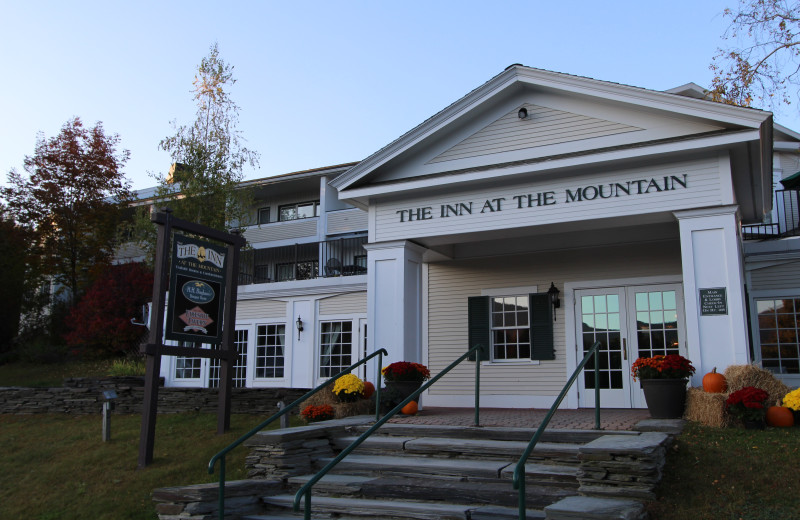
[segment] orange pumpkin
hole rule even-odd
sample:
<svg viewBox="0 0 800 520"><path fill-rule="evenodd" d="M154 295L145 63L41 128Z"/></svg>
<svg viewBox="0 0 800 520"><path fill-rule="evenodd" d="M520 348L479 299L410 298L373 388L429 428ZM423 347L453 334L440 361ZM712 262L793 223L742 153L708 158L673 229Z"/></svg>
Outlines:
<svg viewBox="0 0 800 520"><path fill-rule="evenodd" d="M724 393L727 389L727 381L725 376L716 372L716 367L714 367L712 371L704 376L702 380L702 385L705 392L710 393Z"/></svg>
<svg viewBox="0 0 800 520"><path fill-rule="evenodd" d="M767 409L766 416L766 421L769 426L780 427L790 427L794 425L794 416L790 408L779 406L772 406Z"/></svg>
<svg viewBox="0 0 800 520"><path fill-rule="evenodd" d="M418 405L416 401L411 401L402 408L401 411L404 415L415 415L418 411Z"/></svg>
<svg viewBox="0 0 800 520"><path fill-rule="evenodd" d="M369 399L373 394L375 390L374 384L368 381L364 381L364 388L362 396L365 399Z"/></svg>

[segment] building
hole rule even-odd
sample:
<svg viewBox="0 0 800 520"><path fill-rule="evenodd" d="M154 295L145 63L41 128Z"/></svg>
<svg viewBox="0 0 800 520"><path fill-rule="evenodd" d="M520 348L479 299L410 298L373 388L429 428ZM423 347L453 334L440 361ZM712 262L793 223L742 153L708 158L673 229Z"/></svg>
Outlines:
<svg viewBox="0 0 800 520"><path fill-rule="evenodd" d="M644 407L643 395L629 373L636 357L676 352L691 358L700 375L715 368L758 360L796 386L800 381L798 334L800 299L800 248L789 235L797 226L796 211L787 223L785 209L797 207L797 199L773 206L773 184L799 170L800 135L773 123L771 113L707 101L701 88L691 84L661 92L513 65L361 162L256 181L258 225L244 231L253 248L243 262L237 314L237 339L242 352L239 385L309 387L376 348L387 348L390 360L419 361L437 373L474 344L486 345L482 362L481 404L499 407L549 407L588 347L598 339L604 343L600 363L601 403L607 407ZM438 406L469 406L472 401L474 363L465 363L427 392L423 403ZM162 366L169 385L213 385L215 370L205 359L173 358ZM581 379L566 401L569 407L593 406L593 379ZM373 380L375 365L365 372Z"/></svg>

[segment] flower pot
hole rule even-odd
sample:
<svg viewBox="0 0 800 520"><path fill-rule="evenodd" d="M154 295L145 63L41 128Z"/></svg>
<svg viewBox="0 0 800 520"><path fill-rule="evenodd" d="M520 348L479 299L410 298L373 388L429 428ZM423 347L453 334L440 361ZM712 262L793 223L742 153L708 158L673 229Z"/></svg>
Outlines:
<svg viewBox="0 0 800 520"><path fill-rule="evenodd" d="M762 419L758 419L756 420L743 420L743 424L745 429L751 429L761 430L765 429L765 421Z"/></svg>
<svg viewBox="0 0 800 520"><path fill-rule="evenodd" d="M422 381L386 381L386 387L393 399L397 399L397 403L405 399L422 386Z"/></svg>
<svg viewBox="0 0 800 520"><path fill-rule="evenodd" d="M792 410L792 412L794 416L794 426L796 427L800 427L800 410Z"/></svg>
<svg viewBox="0 0 800 520"><path fill-rule="evenodd" d="M641 384L649 412L652 418L659 419L668 419L681 418L684 412L686 397L686 379L642 379Z"/></svg>

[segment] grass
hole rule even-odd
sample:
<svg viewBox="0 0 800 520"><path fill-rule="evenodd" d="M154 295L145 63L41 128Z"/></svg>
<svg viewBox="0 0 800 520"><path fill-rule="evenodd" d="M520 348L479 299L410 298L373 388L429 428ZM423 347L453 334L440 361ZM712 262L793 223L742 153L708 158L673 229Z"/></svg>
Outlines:
<svg viewBox="0 0 800 520"><path fill-rule="evenodd" d="M74 416L55 414L31 415L0 415L0 445L4 453L0 457L0 518L26 518L34 520L107 519L112 520L153 520L157 518L151 496L152 491L157 488L218 481L218 472L210 476L206 468L210 457L263 420L263 416L247 415L232 415L230 432L221 436L216 435L216 415L187 413L158 416L153 464L142 470L137 469L140 415L112 415L111 442L101 442L101 416ZM226 479L231 480L245 478L244 458L248 450L240 447L228 456Z"/></svg>
<svg viewBox="0 0 800 520"><path fill-rule="evenodd" d="M62 387L64 378L77 377L105 377L109 375L112 364L112 360L96 360L94 361L70 361L62 363L41 364L18 362L0 365L0 386L49 387Z"/></svg>
<svg viewBox="0 0 800 520"><path fill-rule="evenodd" d="M728 520L771 520L779 518L797 518L800 481L797 476L800 465L800 428L769 428L759 431L734 428L721 429L705 427L694 423L689 423L668 454L664 477L658 491L659 499L648 506L653 519L686 520L709 519Z"/></svg>

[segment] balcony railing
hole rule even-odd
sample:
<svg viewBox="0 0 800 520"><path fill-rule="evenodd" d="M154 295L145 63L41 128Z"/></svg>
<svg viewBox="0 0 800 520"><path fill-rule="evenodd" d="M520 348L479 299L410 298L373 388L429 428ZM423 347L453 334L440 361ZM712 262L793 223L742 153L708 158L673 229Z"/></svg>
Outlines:
<svg viewBox="0 0 800 520"><path fill-rule="evenodd" d="M367 264L366 251L363 247L367 240L367 236L362 236L271 248L249 250L241 252L239 281L240 285L312 279L328 277L362 275L367 273Z"/></svg>
<svg viewBox="0 0 800 520"><path fill-rule="evenodd" d="M745 239L760 239L781 238L789 236L800 236L800 192L793 190L775 190L775 204L773 214L773 219L775 222L742 226L742 234Z"/></svg>

